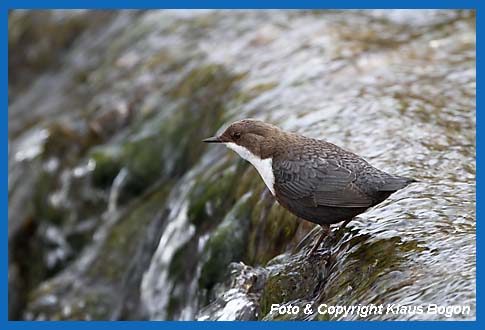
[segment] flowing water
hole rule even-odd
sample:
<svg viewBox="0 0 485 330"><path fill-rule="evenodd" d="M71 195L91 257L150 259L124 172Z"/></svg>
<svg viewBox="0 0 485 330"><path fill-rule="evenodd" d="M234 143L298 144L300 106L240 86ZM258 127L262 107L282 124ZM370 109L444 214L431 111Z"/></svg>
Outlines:
<svg viewBox="0 0 485 330"><path fill-rule="evenodd" d="M86 319L267 320L285 319L314 320L341 319L395 320L476 319L476 124L475 13L471 11L429 10L294 11L272 10L169 10L165 11L13 11L9 15L9 319ZM229 122L251 116L308 136L325 139L359 154L379 169L420 180L354 219L345 230L335 230L312 260L305 258L320 229L291 215L274 201L254 169L222 146L204 145L200 140L221 131ZM387 313L320 314L316 308L320 305L392 305L396 307ZM399 306L430 306L468 306L469 312L439 313L398 312ZM285 314L271 313L271 305L313 307L309 313Z"/></svg>

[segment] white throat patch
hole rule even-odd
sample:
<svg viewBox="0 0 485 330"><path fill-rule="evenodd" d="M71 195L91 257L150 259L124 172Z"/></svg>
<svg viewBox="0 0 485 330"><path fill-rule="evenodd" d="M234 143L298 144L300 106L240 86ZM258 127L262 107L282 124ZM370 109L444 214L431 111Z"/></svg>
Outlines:
<svg viewBox="0 0 485 330"><path fill-rule="evenodd" d="M234 143L230 142L225 144L227 147L235 151L239 156L248 161L254 166L262 178L264 182L273 195L275 195L274 188L274 176L272 166L272 158L262 159L245 148Z"/></svg>

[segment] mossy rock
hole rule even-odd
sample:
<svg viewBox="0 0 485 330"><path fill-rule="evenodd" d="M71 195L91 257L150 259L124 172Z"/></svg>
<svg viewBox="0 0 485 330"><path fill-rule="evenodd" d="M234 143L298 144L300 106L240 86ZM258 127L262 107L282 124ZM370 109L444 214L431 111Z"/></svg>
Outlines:
<svg viewBox="0 0 485 330"><path fill-rule="evenodd" d="M117 303L107 287L103 288L99 287L93 288L88 288L84 286L72 286L67 278L53 283L44 284L31 296L32 302L24 314L24 319L29 320L49 320L53 321L68 320L108 320L112 319L112 306ZM62 291L58 290L62 287Z"/></svg>
<svg viewBox="0 0 485 330"><path fill-rule="evenodd" d="M67 49L88 27L100 22L101 16L104 16L102 21L106 22L106 14L102 15L78 11L62 11L40 10L27 11L16 10L9 12L8 23L9 30L8 37L9 61L9 72L15 72L15 75L9 75L9 85L16 87L23 87L30 84L32 76L48 69L58 61L63 49Z"/></svg>
<svg viewBox="0 0 485 330"><path fill-rule="evenodd" d="M87 319L100 320L126 318L131 316L119 314L125 310L125 304L131 303L123 299L124 295L139 296L136 292L139 288L143 272L136 271L148 267L152 254L159 242L162 226L166 215L164 205L166 199L171 188L171 184L165 184L163 188L151 192L139 200L133 202L125 213L120 214L115 222L110 226L101 229L102 234L99 241L86 249L81 257L67 269L42 285L31 293L24 317L28 319Z"/></svg>
<svg viewBox="0 0 485 330"><path fill-rule="evenodd" d="M161 177L179 177L199 159L206 147L201 142L203 138L213 134L224 122L225 105L231 98L235 90L235 84L240 77L229 73L223 66L213 65L207 65L191 70L169 93L176 107L169 106L157 116L149 118L145 124L138 128L123 146L122 158L131 174L142 188L148 186ZM195 145L200 143L199 148Z"/></svg>
<svg viewBox="0 0 485 330"><path fill-rule="evenodd" d="M117 222L110 230L103 244L99 250L98 255L92 266L88 270L87 275L93 279L102 278L111 282L115 282L120 279L126 269L127 261L132 261L130 256L134 256L141 243L153 234L160 236L161 232L150 233L149 229L151 225L163 222L164 218L164 204L172 185L166 183L163 187L145 196L140 200L135 201L127 213L121 216ZM154 238L154 248L158 242L158 238ZM136 237L142 241L137 241Z"/></svg>
<svg viewBox="0 0 485 330"><path fill-rule="evenodd" d="M279 258L279 263L269 267L270 271L264 287L261 300L262 316L269 313L272 304L282 304L300 299L304 299L311 300L325 275L328 259L324 258L318 258L310 259L303 253L293 255L284 255Z"/></svg>
<svg viewBox="0 0 485 330"><path fill-rule="evenodd" d="M236 188L238 187L240 176L247 168L241 163L232 164L232 159L225 157L208 170L197 177L188 197L189 201L188 216L190 222L196 225L198 232L204 232L213 228L220 223L222 219L233 206L236 201L240 196L236 196Z"/></svg>
<svg viewBox="0 0 485 330"><path fill-rule="evenodd" d="M382 239L373 238L368 235L353 231L351 240L342 240L336 243L332 258L334 262L329 269L325 284L319 290L315 300L324 303L331 304L350 305L358 303L363 304L383 304L392 303L387 295L385 301L378 295L373 294L374 292L397 291L408 285L412 285L415 280L412 275L412 269L395 266L408 264L407 258L424 249L417 241L403 241L398 237ZM315 314L314 318L320 320L329 319L328 315Z"/></svg>
<svg viewBox="0 0 485 330"><path fill-rule="evenodd" d="M256 204L253 210L251 219L252 227L250 235L249 251L248 252L250 264L255 265L264 265L272 258L288 249L290 243L293 239L301 221L295 216L278 204L268 191L263 191L263 196Z"/></svg>
<svg viewBox="0 0 485 330"><path fill-rule="evenodd" d="M120 171L123 165L122 158L122 152L121 148L117 145L107 145L105 146L97 147L90 152L89 158L93 160L95 164L95 167L93 171L92 176L94 186L102 188L109 188Z"/></svg>
<svg viewBox="0 0 485 330"><path fill-rule="evenodd" d="M244 257L247 244L248 232L250 224L250 216L251 210L250 195L248 194L242 197L211 235L204 249L203 256L204 260L199 281L199 288L211 289L214 284L223 280L228 266L232 261L240 261Z"/></svg>

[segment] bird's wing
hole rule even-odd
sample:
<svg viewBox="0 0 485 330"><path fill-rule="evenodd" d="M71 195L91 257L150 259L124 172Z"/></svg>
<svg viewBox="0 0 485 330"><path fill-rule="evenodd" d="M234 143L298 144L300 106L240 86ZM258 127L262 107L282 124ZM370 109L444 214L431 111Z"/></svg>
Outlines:
<svg viewBox="0 0 485 330"><path fill-rule="evenodd" d="M306 205L316 207L320 205L324 206L339 207L369 207L374 204L372 198L358 188L355 182L356 176L353 172L334 161L316 157L311 159L299 160L275 159L273 165L273 169L275 173L275 179L278 194L288 199L298 200Z"/></svg>

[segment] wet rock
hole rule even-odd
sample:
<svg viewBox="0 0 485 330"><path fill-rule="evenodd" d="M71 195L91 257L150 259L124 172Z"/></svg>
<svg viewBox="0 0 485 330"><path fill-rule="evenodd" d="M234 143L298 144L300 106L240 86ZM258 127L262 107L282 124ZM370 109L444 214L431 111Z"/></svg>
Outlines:
<svg viewBox="0 0 485 330"><path fill-rule="evenodd" d="M100 14L94 14L95 18L89 12L80 10L76 11L69 10L61 11L37 10L14 10L9 13L9 36L8 40L9 46L9 85L15 90L10 92L9 96L15 96L16 90L27 86L34 75L47 69L52 65L59 62L64 50L70 47L79 35L89 26L88 20L95 19ZM15 75L11 74L15 71Z"/></svg>
<svg viewBox="0 0 485 330"><path fill-rule="evenodd" d="M199 279L199 288L210 290L214 285L222 280L228 265L232 262L242 260L245 254L247 244L250 221L249 217L251 211L249 202L250 196L245 194L237 203L215 230L211 234L204 248L202 256L202 267Z"/></svg>
<svg viewBox="0 0 485 330"><path fill-rule="evenodd" d="M209 264L218 261L210 260L210 251L204 251L204 247L212 232L223 219L225 212L212 213L210 203L200 191L218 191L223 194L227 194L235 187L231 184L218 185L218 180L222 175L229 184L233 181L237 172L234 166L227 168L225 173L220 172L216 175L211 175L212 171L206 171L212 165L219 169L227 164L226 159L219 157L215 163L212 158L206 156L190 171L182 178L172 192L167 204L171 211L168 217L169 226L163 234L158 248L144 277L142 287L142 300L149 312L150 317L156 319L176 319L181 318L192 319L196 310L199 298L199 278L202 266L201 260L209 258ZM244 203L237 212L238 218L230 218L233 222L245 213ZM225 268L213 269L206 267L213 275L214 271L225 274ZM208 295L207 290L201 294L201 299ZM223 150L212 150L221 156ZM194 222L194 215L201 216ZM230 211L232 205L226 204ZM205 283L211 287L214 283ZM222 237L217 242L224 242ZM211 281L210 277L205 280Z"/></svg>
<svg viewBox="0 0 485 330"><path fill-rule="evenodd" d="M195 319L201 321L212 320L226 321L245 320L257 320L260 314L260 298L262 289L266 276L266 271L261 268L253 268L242 263L234 263L229 266L228 278L225 281L220 283L216 289L217 297L209 305L201 309Z"/></svg>
<svg viewBox="0 0 485 330"><path fill-rule="evenodd" d="M189 193L189 204L188 215L190 222L196 226L198 231L202 233L214 229L230 210L238 199L242 197L237 191L240 175L249 169L247 165L242 163L232 164L231 159L227 158L223 161L216 164L196 178L193 187ZM225 152L225 150L220 150L220 152Z"/></svg>
<svg viewBox="0 0 485 330"><path fill-rule="evenodd" d="M300 305L304 305L301 301L306 302L312 301L319 286L325 279L329 262L329 255L324 253L315 255L310 259L306 257L305 253L292 256L285 255L278 257L278 261L273 261L272 265L268 267L269 273L263 289L261 304L262 314L267 319L280 319L285 316L277 315L269 315L272 304L284 305L286 303L291 302L300 301ZM293 315L297 319L301 319L303 315Z"/></svg>
<svg viewBox="0 0 485 330"><path fill-rule="evenodd" d="M21 287L20 282L20 276L18 266L12 263L8 264L8 299L9 303L8 318L10 320L18 320L21 312L21 309L25 303L27 289Z"/></svg>
<svg viewBox="0 0 485 330"><path fill-rule="evenodd" d="M57 98L42 98L35 115L26 116L24 109L31 107L41 86L37 85L31 91L32 96L23 100L17 99L12 108L11 136L15 138L22 128L35 125L31 130L45 132L46 137L40 140L39 147L28 154L26 145L19 144L18 152L14 147L15 160L25 162L23 183L17 184L12 180L13 211L17 202L22 205L9 221L9 227L13 234L28 224L32 230L9 236L15 236L10 245L13 252L11 261L16 263L16 257L21 255L26 260L34 256L44 271L36 271L36 281L31 281L26 273L20 277L30 284L22 285L24 291L23 296L45 278L52 276L65 267L91 240L92 235L100 226L103 211L113 209L111 191L121 173L125 173L122 188L116 189L115 204L125 204L139 196L158 182L180 176L201 155L203 149L191 149L192 139L200 140L213 131L221 124L221 120L208 119L209 115L222 116L225 100L230 97L238 77L230 74L223 66L211 65L192 68L173 85L164 100L168 109L154 114L152 108L160 104L147 106L143 100L147 98L147 93L159 94L154 82L148 91L140 87L128 95L119 92L113 93L106 80L113 79L102 64L93 72L87 73L93 62L76 61L72 65L72 71L62 71L63 78L76 86ZM157 63L168 71L176 69L183 61L166 55ZM116 48L121 52L135 36L150 32L143 28L119 40ZM131 66L120 60L118 64L120 71L130 69L136 72L143 63L135 63ZM16 241L27 240L37 243L39 255ZM177 86L185 93L198 95L178 103ZM98 93L88 104L78 104L80 95L88 95ZM125 127L130 132L113 141L108 141ZM52 121L51 114L62 111L61 116ZM70 77L79 78L81 73L85 76L76 83ZM134 113L141 108L145 111L142 115ZM99 52L105 52L100 45L95 45ZM27 166L31 159L35 159L35 164ZM123 90L132 87L121 84ZM101 92L107 89L108 97ZM135 124L127 128L133 119ZM109 38L109 32L102 37ZM19 166L12 162L12 168ZM68 56L66 61L74 61ZM166 65L162 61L172 62ZM15 253L17 247L22 250Z"/></svg>
<svg viewBox="0 0 485 330"><path fill-rule="evenodd" d="M238 77L230 74L224 67L210 65L206 67L196 68L188 73L171 92L173 98L181 98L180 104L166 110L153 118L148 119L147 124L133 133L132 137L123 145L123 159L128 169L140 185L146 186L161 175L165 177L180 176L198 159L203 152L203 148L193 148L193 143L197 143L210 134L222 124L222 116L225 110L224 105L229 99Z"/></svg>
<svg viewBox="0 0 485 330"><path fill-rule="evenodd" d="M300 235L296 235L298 230L299 226L306 226L303 222L278 204L268 191L264 190L262 198L256 204L253 209L252 216L252 229L250 233L250 241L248 255L251 264L263 265L275 256L294 247L301 237Z"/></svg>
<svg viewBox="0 0 485 330"><path fill-rule="evenodd" d="M120 171L123 166L122 155L122 151L120 146L116 145L107 145L100 147L98 147L92 150L89 157L93 160L94 164L94 169L92 175L93 181L93 185L105 189L109 188Z"/></svg>
<svg viewBox="0 0 485 330"><path fill-rule="evenodd" d="M166 185L165 189L152 193L128 210L112 218L95 233L95 243L83 252L82 256L71 266L54 278L45 282L29 296L29 303L23 316L27 319L43 320L76 319L87 320L126 319L143 317L144 310L140 310L141 305L135 300L141 279L141 270L146 268L150 260L150 256L159 240L166 216L163 206L170 187ZM133 299L126 299L129 295Z"/></svg>

